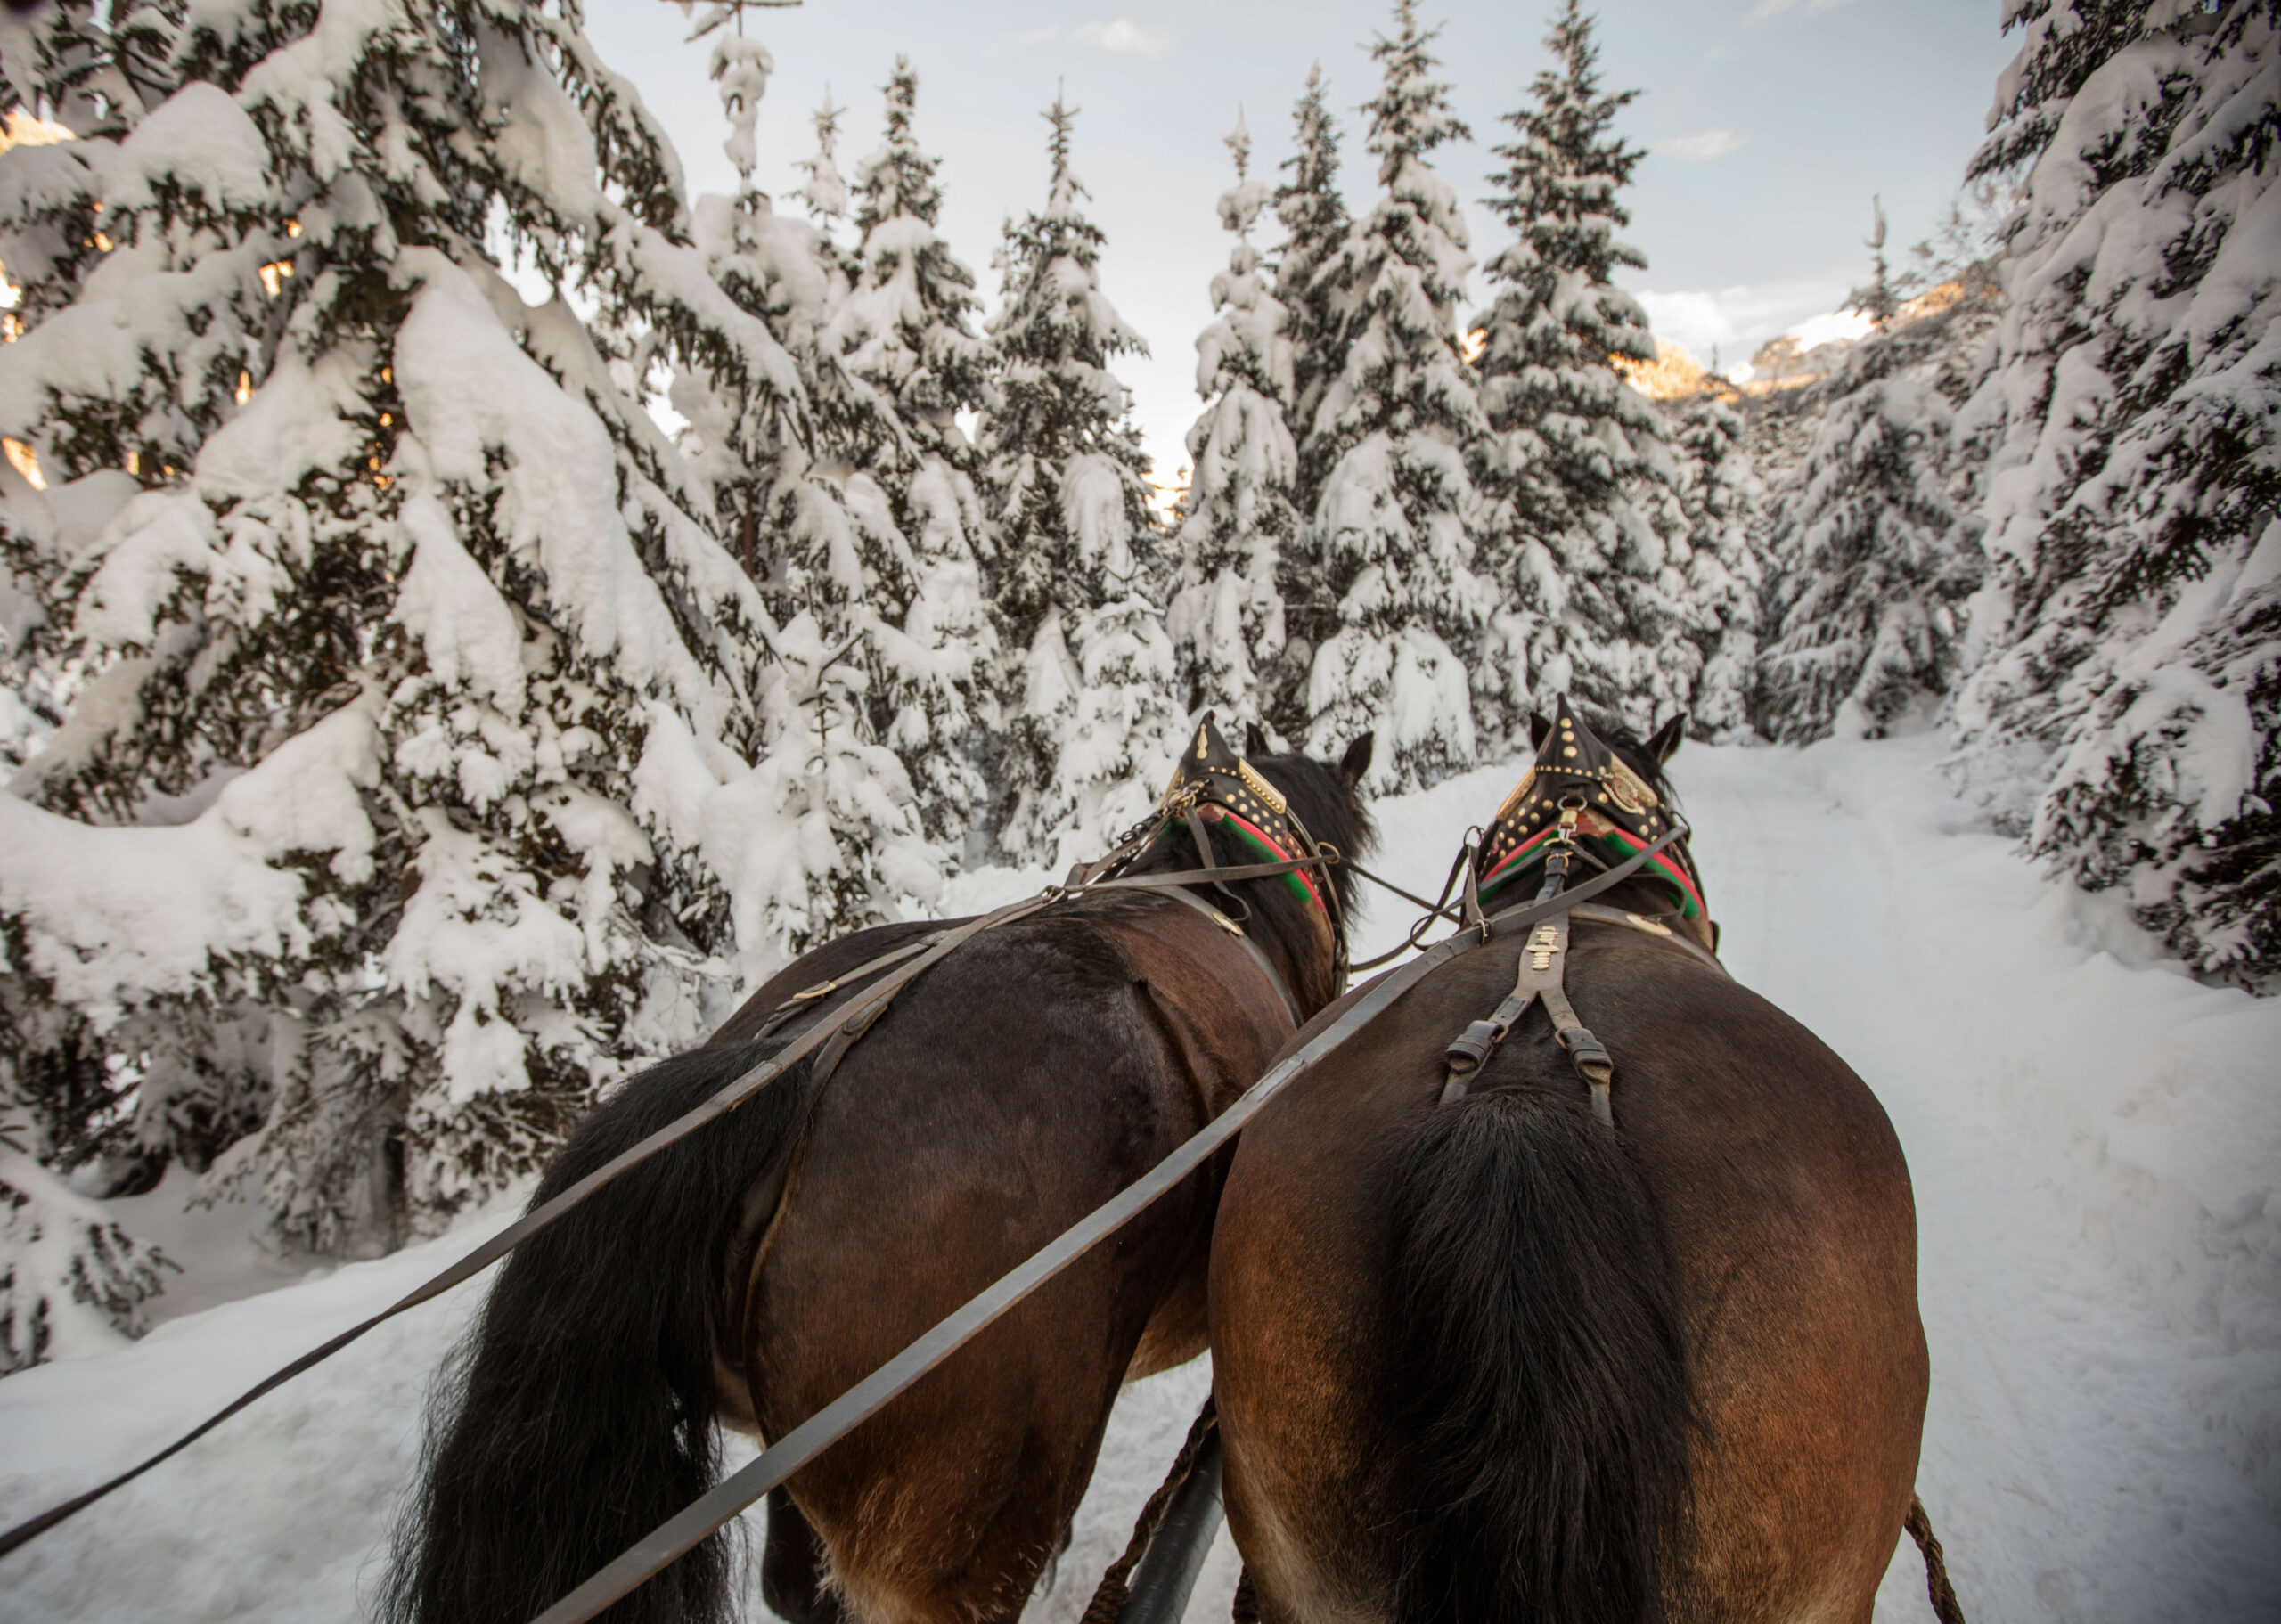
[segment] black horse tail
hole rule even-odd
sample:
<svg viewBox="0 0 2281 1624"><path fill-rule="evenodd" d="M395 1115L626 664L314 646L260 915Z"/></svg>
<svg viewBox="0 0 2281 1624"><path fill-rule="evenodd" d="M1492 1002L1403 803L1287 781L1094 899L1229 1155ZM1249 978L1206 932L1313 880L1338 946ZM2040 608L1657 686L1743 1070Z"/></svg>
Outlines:
<svg viewBox="0 0 2281 1624"><path fill-rule="evenodd" d="M1631 1158L1583 1106L1539 1092L1481 1092L1432 1113L1406 1148L1393 1200L1393 1354L1387 1404L1393 1422L1388 1486L1401 1563L1395 1618L1402 1624L1480 1624L1523 1619L1552 1624L1661 1624L1665 1566L1682 1558L1694 1412L1675 1264L1650 1188Z"/></svg>
<svg viewBox="0 0 2281 1624"><path fill-rule="evenodd" d="M788 1160L801 1122L803 1070L621 1176L510 1255L475 1326L437 1379L420 1481L400 1520L379 1612L387 1624L495 1624L532 1618L713 1485L717 1473L715 1349L724 1346L724 1277L751 1191ZM705 1099L769 1051L737 1044L683 1054L632 1080L582 1123L548 1169L533 1202L544 1201ZM610 1611L611 1624L729 1624L738 1558L727 1538L716 1534Z"/></svg>

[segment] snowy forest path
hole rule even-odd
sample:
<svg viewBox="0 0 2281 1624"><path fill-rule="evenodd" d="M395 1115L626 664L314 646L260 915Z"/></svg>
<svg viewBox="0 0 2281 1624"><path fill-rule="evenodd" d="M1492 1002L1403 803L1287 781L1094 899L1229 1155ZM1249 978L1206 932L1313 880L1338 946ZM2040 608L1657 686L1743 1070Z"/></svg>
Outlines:
<svg viewBox="0 0 2281 1624"><path fill-rule="evenodd" d="M1924 739L1787 755L1777 773L1731 752L1706 752L1675 763L1730 969L1818 1032L1877 1089L1908 1153L1919 1209L1920 1296L1934 1370L1919 1482L1970 1617L2112 1620L2263 1616L2280 1578L2272 1461L2275 1231L2262 1217L2225 1230L2245 1210L2228 1174L2259 1177L2226 1138L2276 1147L2269 1083L2277 1012L2241 995L2199 986L2162 964L2125 965L2133 933L2079 893L2047 891L2013 850L1945 793L1937 741ZM1880 1618L1930 1618L1915 1551L1904 1546L1880 1595Z"/></svg>
<svg viewBox="0 0 2281 1624"><path fill-rule="evenodd" d="M1672 763L1730 969L1828 1041L1879 1092L1909 1153L1919 1205L1922 1300L1934 1374L1919 1484L1974 1624L2036 1620L2125 1624L2173 1619L2212 1624L2269 1616L2281 1570L2281 1199L2270 1199L2281 1169L2281 1003L2196 984L2151 952L2111 905L2045 883L1946 789L1932 739L1774 751L1687 747ZM395 1324L0 1568L0 1620L333 1620L352 1616L413 1463L421 1393L476 1296L467 1288ZM426 1246L171 1321L123 1351L39 1367L0 1382L0 1518L23 1514L115 1469L268 1369L395 1296L505 1221L493 1217ZM1170 1457L1210 1377L1202 1361L1126 1391L1067 1552L1028 1612L1039 1624L1072 1624ZM1510 785L1501 766L1378 804L1388 877L1430 894L1468 825L1483 820ZM1879 1599L1882 1620L1929 1620L1917 1554L1904 1541ZM960 909L1010 901L1045 877L985 870L952 888ZM1223 1620L1235 1568L1223 1532L1189 1616ZM1413 910L1374 896L1355 946L1359 957L1393 946Z"/></svg>

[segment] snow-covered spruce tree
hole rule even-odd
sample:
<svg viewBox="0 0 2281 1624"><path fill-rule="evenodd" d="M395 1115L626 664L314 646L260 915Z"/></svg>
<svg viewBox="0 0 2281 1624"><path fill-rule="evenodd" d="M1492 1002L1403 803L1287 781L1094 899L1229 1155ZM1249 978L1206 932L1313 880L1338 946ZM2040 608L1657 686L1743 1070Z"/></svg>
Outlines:
<svg viewBox="0 0 2281 1624"><path fill-rule="evenodd" d="M1311 67L1304 93L1294 110L1294 153L1280 166L1288 176L1273 192L1274 212L1286 234L1275 257L1275 298L1285 312L1285 331L1292 349L1292 381L1286 415L1298 454L1291 500L1303 522L1314 510L1334 438L1315 433L1314 424L1326 389L1344 368L1346 311L1340 287L1321 273L1344 244L1352 224L1337 184L1339 132L1326 103L1325 83L1319 62ZM1308 698L1315 635L1332 624L1327 613L1308 622L1304 634L1287 634L1282 652L1266 675L1269 718L1280 733L1292 738L1304 737L1309 718ZM1278 590L1286 602L1331 604L1334 600L1314 558L1303 549L1286 548L1281 561Z"/></svg>
<svg viewBox="0 0 2281 1624"><path fill-rule="evenodd" d="M1322 272L1337 256L1353 225L1337 183L1339 134L1326 103L1326 86L1319 63L1311 67L1304 93L1294 109L1294 152L1280 167L1288 177L1273 192L1273 209L1286 236L1275 259L1275 297L1284 307L1293 361L1290 419L1302 448L1302 472L1295 497L1303 511L1309 511L1327 466L1311 466L1306 449L1325 390L1344 369L1344 335L1349 312L1344 289Z"/></svg>
<svg viewBox="0 0 2281 1624"><path fill-rule="evenodd" d="M726 301L684 245L671 154L631 91L601 67L568 13L542 4L331 10L105 11L52 5L8 51L9 94L78 120L78 141L0 154L0 256L23 284L20 338L0 350L0 431L34 448L47 489L1 474L0 546L42 598L41 654L78 687L70 717L0 799L6 1087L62 1161L117 1148L256 1187L286 1236L316 1248L364 1250L437 1228L529 1172L600 1086L703 1030L694 980L724 970L741 878L702 845L635 812L683 753L732 760L756 729L756 657L772 628L750 584L696 517L705 494L630 394L633 334L735 379L755 420L799 411L798 379L766 328ZM585 323L563 297L530 307L485 256L497 219L557 288L582 287L601 315Z"/></svg>
<svg viewBox="0 0 2281 1624"><path fill-rule="evenodd" d="M2281 463L2274 439L2281 412L2281 257L2276 255L2281 10L2272 0L2235 0L2213 14L2177 0L2014 0L2006 21L2023 34L2019 55L1999 81L1995 128L1974 165L1984 175L2032 163L2002 275L2008 298L1992 371L1963 425L1990 446L1986 514L1991 583L1975 606L1974 635L1986 652L1957 705L1969 771L2040 852L2086 886L2123 888L2138 916L2198 970L2269 990L2281 974Z"/></svg>
<svg viewBox="0 0 2281 1624"><path fill-rule="evenodd" d="M1174 660L1157 594L1166 575L1145 500L1147 460L1127 416L1127 393L1108 369L1116 355L1146 352L1099 288L1098 262L1106 237L1078 208L1083 189L1068 165L1073 110L1058 100L1049 111L1051 175L1047 208L1010 226L1002 257L1004 302L990 326L1002 363L997 398L982 420L986 500L995 535L985 575L1000 629L1002 726L989 773L999 801L995 833L1002 849L1018 861L1059 866L1093 854L1149 808L1181 742L1182 716L1174 706Z"/></svg>
<svg viewBox="0 0 2281 1624"><path fill-rule="evenodd" d="M1819 424L1797 483L1783 495L1776 522L1771 635L1761 658L1754 717L1762 731L1781 742L1804 742L1829 735L1879 737L1909 710L1929 714L1953 686L1960 651L1963 607L1981 579L1975 528L1950 502L1947 474L1952 409L1929 380L1903 372L1909 349L1893 334L1882 331L1851 351L1840 372L1817 385Z"/></svg>
<svg viewBox="0 0 2281 1624"><path fill-rule="evenodd" d="M1449 111L1447 86L1432 78L1431 31L1419 29L1413 0L1397 0L1395 33L1371 48L1385 71L1380 94L1366 105L1383 196L1319 274L1350 320L1342 371L1328 387L1312 428L1329 454L1328 473L1299 546L1296 578L1314 584L1312 600L1286 599L1288 622L1314 649L1308 692L1310 747L1322 755L1370 728L1378 740L1371 778L1381 791L1427 785L1473 763L1476 743L1464 663L1481 619L1468 527L1477 504L1461 448L1485 430L1456 338L1456 309L1471 262L1455 194L1426 161L1435 147L1468 134Z"/></svg>
<svg viewBox="0 0 2281 1624"><path fill-rule="evenodd" d="M754 184L749 130L758 84L730 101L730 155L740 167L738 195L702 197L693 211L705 265L736 304L766 324L798 368L808 413L756 412L738 377L691 365L674 378L670 398L690 424L683 442L783 631L772 641L778 657L757 696L763 717L751 767L736 759L684 759L686 796L659 797L655 813L740 875L737 936L775 962L844 933L896 917L902 898L932 897L948 859L925 839L908 771L879 741L875 714L883 647L900 635L875 609L887 583L911 575L911 554L887 493L863 469L904 465L912 448L891 398L853 369L835 332L851 265L814 226L780 214ZM832 154L838 111L828 107L816 119L822 153L806 167L821 219L846 209ZM756 49L742 37L724 36L715 51Z"/></svg>
<svg viewBox="0 0 2281 1624"><path fill-rule="evenodd" d="M163 1288L163 1271L175 1267L161 1252L126 1232L99 1204L74 1192L32 1151L35 1131L28 1122L0 1117L0 1377L51 1359L102 1351L143 1329L143 1306Z"/></svg>
<svg viewBox="0 0 2281 1624"><path fill-rule="evenodd" d="M1222 224L1239 237L1227 268L1214 276L1210 293L1218 318L1198 339L1198 388L1210 404L1186 437L1193 468L1178 531L1181 579L1167 617L1188 709L1215 708L1228 724L1264 721L1271 711L1271 665L1285 644L1284 613L1279 584L1282 554L1298 530L1292 494L1298 454L1285 418L1292 384L1291 347L1282 331L1285 312L1268 290L1248 231L1267 202L1266 185L1248 176L1251 140L1241 117L1226 143L1234 157L1238 184L1219 200Z"/></svg>
<svg viewBox="0 0 2281 1624"><path fill-rule="evenodd" d="M815 153L795 165L805 177L797 193L818 229L817 257L834 283L826 305L837 306L853 279L852 270L836 234L849 213L849 190L838 167L837 151L840 118L846 110L834 104L827 86L825 97L811 117L817 143Z"/></svg>
<svg viewBox="0 0 2281 1624"><path fill-rule="evenodd" d="M1487 268L1500 291L1478 329L1481 404L1493 432L1476 441L1476 477L1487 506L1481 567L1497 599L1491 632L1475 673L1483 730L1508 744L1525 744L1528 715L1541 695L1561 692L1641 729L1682 707L1733 714L1744 691L1703 692L1706 660L1723 637L1721 583L1703 603L1689 590L1690 548L1675 491L1675 469L1656 411L1611 365L1612 356L1652 362L1656 347L1639 304L1611 282L1616 266L1644 266L1645 257L1614 235L1631 217L1617 198L1645 153L1609 134L1616 115L1638 93L1602 93L1590 18L1569 0L1545 42L1556 61L1535 78L1530 106L1505 116L1517 139L1494 150L1507 163L1489 206L1518 236ZM1730 683L1745 673L1730 661L1719 667Z"/></svg>
<svg viewBox="0 0 2281 1624"><path fill-rule="evenodd" d="M979 556L986 543L976 486L980 456L957 420L961 412L980 411L991 396L992 347L971 327L978 302L972 272L956 258L937 229L942 197L935 160L920 148L912 126L918 79L901 56L887 87L884 143L857 167L857 286L830 320L825 346L887 404L900 421L903 442L864 446L863 473L850 475L851 494L867 482L881 492L893 535L901 540L878 555L868 595L873 678L869 715L878 736L896 752L912 782L927 834L956 850L985 801L979 733L993 714L989 684L997 646L980 580Z"/></svg>
<svg viewBox="0 0 2281 1624"><path fill-rule="evenodd" d="M1671 447L1678 463L1679 492L1686 523L1688 599L1715 621L1720 632L1706 657L1689 718L1693 730L1716 741L1745 737L1752 731L1747 706L1757 668L1763 564L1752 532L1752 520L1767 494L1747 453L1745 421L1714 376L1694 394L1663 404Z"/></svg>

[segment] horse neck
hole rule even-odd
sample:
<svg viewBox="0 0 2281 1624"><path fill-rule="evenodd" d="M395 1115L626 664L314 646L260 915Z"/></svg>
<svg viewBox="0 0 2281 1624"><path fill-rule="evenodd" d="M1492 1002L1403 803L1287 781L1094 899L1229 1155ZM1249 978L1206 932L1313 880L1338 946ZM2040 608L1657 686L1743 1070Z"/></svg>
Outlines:
<svg viewBox="0 0 2281 1624"><path fill-rule="evenodd" d="M1237 883L1239 891L1251 909L1252 918L1242 927L1276 966L1304 1020L1329 1004L1338 994L1336 946L1337 926L1322 919L1313 902L1300 903L1284 895L1294 906L1285 907L1261 899L1260 889L1283 884L1279 877ZM1206 891L1206 900L1214 900L1214 894Z"/></svg>

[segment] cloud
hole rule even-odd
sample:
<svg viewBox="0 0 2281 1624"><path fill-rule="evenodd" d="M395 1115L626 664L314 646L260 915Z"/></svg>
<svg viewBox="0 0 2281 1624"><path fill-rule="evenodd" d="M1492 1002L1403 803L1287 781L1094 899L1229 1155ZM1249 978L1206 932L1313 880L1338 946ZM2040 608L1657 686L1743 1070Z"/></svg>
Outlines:
<svg viewBox="0 0 2281 1624"><path fill-rule="evenodd" d="M1688 351L1699 364L1709 364L1715 348L1722 368L1732 373L1765 342L1785 332L1797 332L1839 306L1859 277L1858 267L1834 267L1819 274L1714 290L1663 291L1634 290L1656 335Z"/></svg>
<svg viewBox="0 0 2281 1624"><path fill-rule="evenodd" d="M1175 36L1168 33L1150 33L1124 17L1106 23L1091 21L1075 29L1074 37L1079 42L1114 53L1136 54L1152 59L1163 55L1174 42Z"/></svg>
<svg viewBox="0 0 2281 1624"><path fill-rule="evenodd" d="M1818 14L1850 4L1852 0L1760 0L1749 14L1748 20L1757 21L1795 9L1803 3L1808 14Z"/></svg>
<svg viewBox="0 0 2281 1624"><path fill-rule="evenodd" d="M1709 161L1729 154L1746 144L1746 140L1727 127L1716 127L1672 137L1655 143L1650 151L1657 154L1689 162Z"/></svg>

